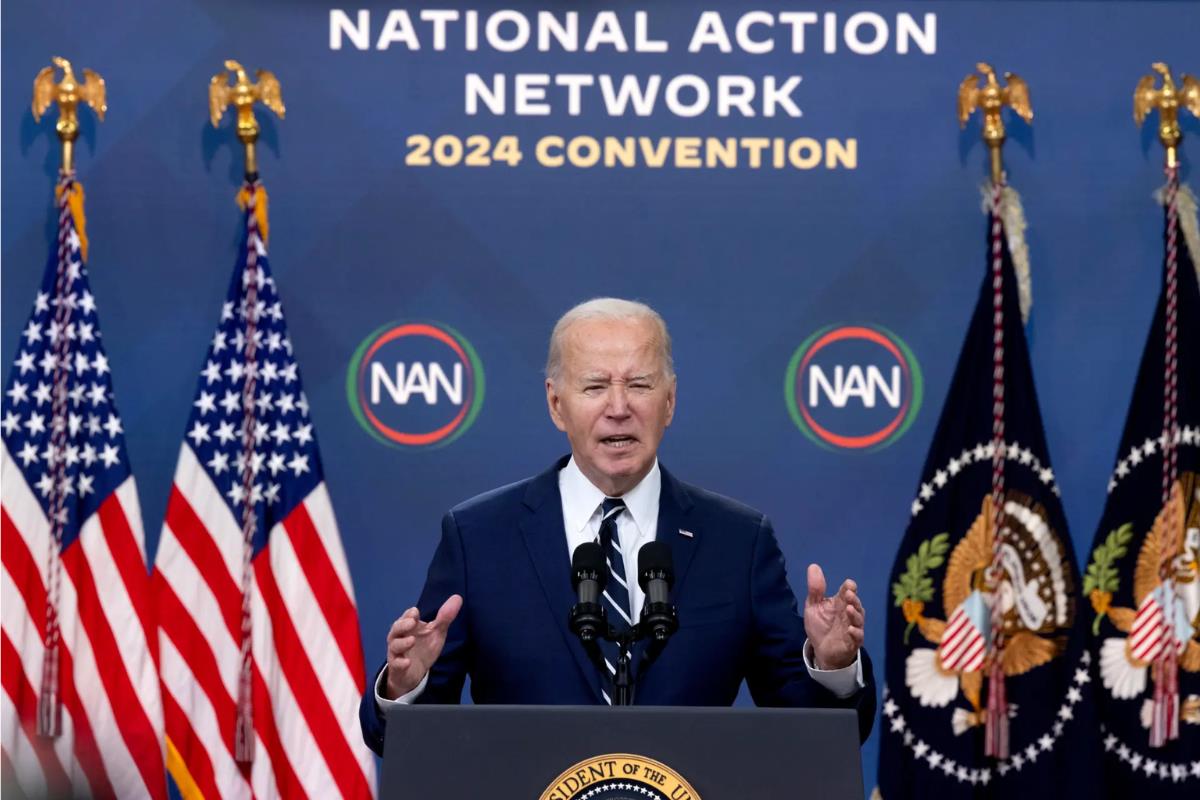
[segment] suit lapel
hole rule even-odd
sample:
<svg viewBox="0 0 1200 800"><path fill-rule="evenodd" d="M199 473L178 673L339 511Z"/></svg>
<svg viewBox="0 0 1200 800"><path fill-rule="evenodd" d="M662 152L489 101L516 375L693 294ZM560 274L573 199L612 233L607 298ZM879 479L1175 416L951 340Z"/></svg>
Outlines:
<svg viewBox="0 0 1200 800"><path fill-rule="evenodd" d="M665 542L670 546L675 579L671 594L671 603L679 606L683 585L695 552L699 532L695 529L697 521L689 521L689 513L693 504L685 486L671 476L660 464L661 484L656 540ZM636 678L641 677L638 673L648 642L644 639L635 645L631 654Z"/></svg>
<svg viewBox="0 0 1200 800"><path fill-rule="evenodd" d="M567 463L565 457L550 470L537 477L530 485L523 501L528 513L520 523L521 533L557 627L566 647L570 650L580 669L587 685L591 687L596 701L602 701L599 676L579 641L568 628L567 616L576 599L570 579L571 556L568 552L561 498L558 487L558 471Z"/></svg>
<svg viewBox="0 0 1200 800"><path fill-rule="evenodd" d="M672 603L679 604L687 574L701 534L695 527L698 521L689 521L689 513L693 504L687 488L660 466L662 478L658 524L656 539L667 542L671 548L675 580L672 595Z"/></svg>

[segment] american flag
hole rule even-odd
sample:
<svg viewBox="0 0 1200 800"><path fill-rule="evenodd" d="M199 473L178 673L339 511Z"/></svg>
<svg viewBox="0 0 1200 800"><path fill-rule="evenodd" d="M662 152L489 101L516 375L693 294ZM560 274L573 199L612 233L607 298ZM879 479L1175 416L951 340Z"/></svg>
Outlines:
<svg viewBox="0 0 1200 800"><path fill-rule="evenodd" d="M30 796L166 797L162 742L163 720L153 649L156 639L141 517L97 317L96 301L89 287L82 216L82 187L68 174L59 183L58 234L3 397L0 505L2 509L2 715L2 763L6 788L14 783Z"/></svg>
<svg viewBox="0 0 1200 800"><path fill-rule="evenodd" d="M375 790L375 761L360 737L356 713L365 674L353 588L321 467L313 427L264 244L266 195L257 183L242 190L246 227L244 245L199 379L170 494L153 578L160 623L160 661L167 741L167 767L184 797L371 797ZM238 730L253 731L249 739L239 741Z"/></svg>

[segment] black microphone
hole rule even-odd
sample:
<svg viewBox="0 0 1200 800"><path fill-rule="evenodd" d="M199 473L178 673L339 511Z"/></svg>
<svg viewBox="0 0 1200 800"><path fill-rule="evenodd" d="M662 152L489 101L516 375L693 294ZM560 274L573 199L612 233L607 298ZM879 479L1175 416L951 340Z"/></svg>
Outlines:
<svg viewBox="0 0 1200 800"><path fill-rule="evenodd" d="M599 600L607 581L608 574L606 562L601 546L594 542L585 542L577 547L572 558L572 582L577 594L577 602L571 610L569 617L569 627L585 644L593 641L608 629L605 611Z"/></svg>
<svg viewBox="0 0 1200 800"><path fill-rule="evenodd" d="M648 631L655 642L664 643L678 628L676 608L670 602L670 593L674 580L671 549L665 542L651 541L639 550L638 563L639 584L646 595L643 607L641 623Z"/></svg>

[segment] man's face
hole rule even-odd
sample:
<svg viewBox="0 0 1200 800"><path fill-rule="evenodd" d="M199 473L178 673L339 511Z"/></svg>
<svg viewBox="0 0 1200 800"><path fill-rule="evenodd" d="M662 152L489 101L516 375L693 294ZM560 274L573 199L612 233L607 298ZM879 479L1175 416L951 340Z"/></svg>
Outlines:
<svg viewBox="0 0 1200 800"><path fill-rule="evenodd" d="M575 460L585 476L608 496L619 496L636 486L652 467L665 428L670 424L675 406L675 379L666 375L654 324L647 320L595 320L578 321L565 331L561 370L557 381L546 380L547 401L554 424L567 434Z"/></svg>

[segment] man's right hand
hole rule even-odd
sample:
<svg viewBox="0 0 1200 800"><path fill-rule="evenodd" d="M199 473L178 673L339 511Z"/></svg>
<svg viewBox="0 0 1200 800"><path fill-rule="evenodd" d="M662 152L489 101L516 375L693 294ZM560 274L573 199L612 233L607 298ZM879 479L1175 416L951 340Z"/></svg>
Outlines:
<svg viewBox="0 0 1200 800"><path fill-rule="evenodd" d="M387 636L387 699L394 700L414 690L420 683L440 655L446 639L448 628L461 610L464 598L456 594L448 598L439 610L434 620L430 622L421 622L417 607L410 608L394 622Z"/></svg>

